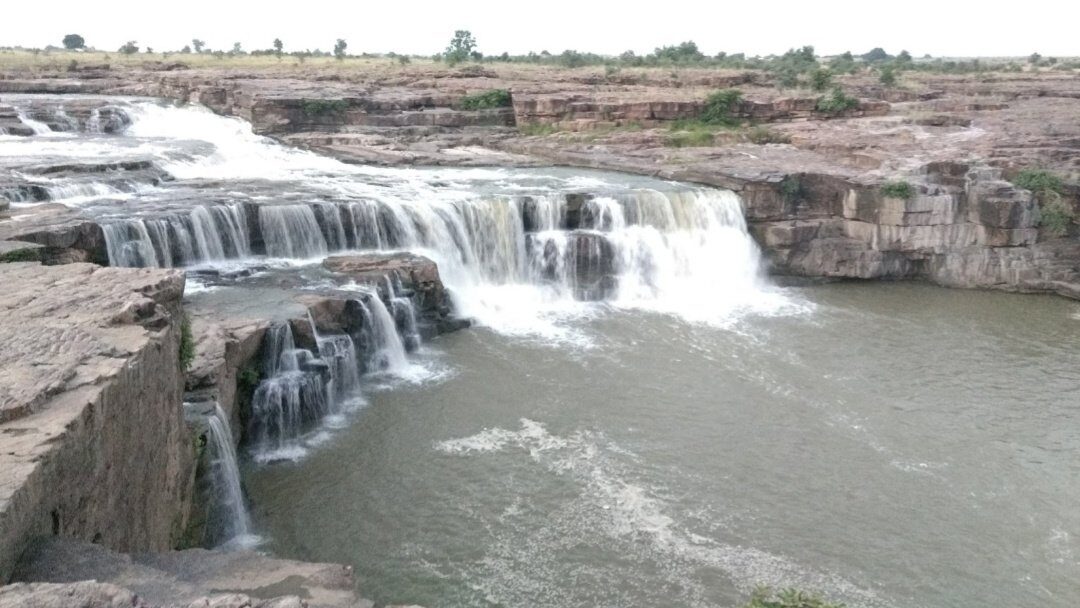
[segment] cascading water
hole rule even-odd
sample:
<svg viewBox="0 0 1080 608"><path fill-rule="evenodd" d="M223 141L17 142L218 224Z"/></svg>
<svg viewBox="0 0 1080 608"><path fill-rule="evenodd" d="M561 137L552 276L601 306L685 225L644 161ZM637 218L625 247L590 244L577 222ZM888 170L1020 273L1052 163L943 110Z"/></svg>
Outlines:
<svg viewBox="0 0 1080 608"><path fill-rule="evenodd" d="M52 133L52 129L45 123L31 118L26 111L22 109L18 109L17 112L19 120L24 124L32 129L35 135L46 135Z"/></svg>
<svg viewBox="0 0 1080 608"><path fill-rule="evenodd" d="M332 413L332 396L327 389L330 372L328 366L307 350L297 348L290 324L284 323L271 326L265 340L264 379L254 391L248 436L257 456L267 460L288 455L296 449L295 442L311 424Z"/></svg>
<svg viewBox="0 0 1080 608"><path fill-rule="evenodd" d="M131 121L119 137L94 139L138 142L140 155L150 154L155 167L177 179L161 186L165 201L173 188L186 188L184 197L198 201L185 212L172 203L162 211L97 202L89 213L100 213L112 265L188 266L251 258L314 260L342 250L409 250L434 259L462 314L501 331L546 334L560 318L586 310L574 301L604 299L618 306L677 314L697 321L722 322L742 311L770 311L785 306L785 298L760 280L758 250L746 230L738 197L731 192L637 178L600 179L554 170L451 169L434 171L357 166L287 147L252 133L249 123L219 116L196 106L177 107L151 102L124 102L123 111L109 111ZM103 120L104 108L88 120L88 131ZM388 299L391 309L403 306Z"/></svg>
<svg viewBox="0 0 1080 608"><path fill-rule="evenodd" d="M368 368L373 371L402 372L408 365L405 346L399 334L395 320L377 293L373 292L370 297L357 300L363 308L366 317L372 321L364 327L370 336L370 350Z"/></svg>
<svg viewBox="0 0 1080 608"><path fill-rule="evenodd" d="M207 418L210 442L213 453L211 478L219 501L217 508L222 525L220 536L226 545L250 545L254 539L251 533L250 517L245 504L232 432L226 415L219 405L215 404L214 412Z"/></svg>

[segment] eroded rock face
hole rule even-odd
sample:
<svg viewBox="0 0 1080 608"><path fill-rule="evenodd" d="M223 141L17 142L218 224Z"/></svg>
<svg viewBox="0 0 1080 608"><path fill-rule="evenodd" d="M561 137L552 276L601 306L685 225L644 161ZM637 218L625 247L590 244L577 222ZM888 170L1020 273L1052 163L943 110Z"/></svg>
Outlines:
<svg viewBox="0 0 1080 608"><path fill-rule="evenodd" d="M0 264L0 277L6 286L0 297L0 357L4 362L4 381L0 389L0 580L6 579L29 538L45 533L92 540L120 550L167 549L178 538L187 520L193 471L193 457L180 406L184 379L179 365L180 303L184 277L177 271L105 268L87 264L44 266L34 263Z"/></svg>

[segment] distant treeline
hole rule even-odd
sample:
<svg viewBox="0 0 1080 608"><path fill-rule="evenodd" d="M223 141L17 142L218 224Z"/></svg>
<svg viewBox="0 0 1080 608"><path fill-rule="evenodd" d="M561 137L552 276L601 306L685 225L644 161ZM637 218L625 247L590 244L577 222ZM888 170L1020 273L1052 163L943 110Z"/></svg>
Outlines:
<svg viewBox="0 0 1080 608"><path fill-rule="evenodd" d="M915 59L906 49L893 56L880 47L858 55L849 52L827 57L818 56L812 46L793 48L781 55L749 56L744 53L724 53L706 55L693 40L657 48L651 53L640 55L631 50L615 56L567 49L556 54L545 51L514 55L505 52L497 55L486 55L477 50L477 41L468 30L457 30L444 52L426 56L391 53L349 55L346 40L337 39L331 52L316 49L286 51L280 38L274 40L271 48L246 51L236 42L227 50L212 50L204 41L197 39L177 51L161 52L162 56L195 53L222 58L247 55L258 56L294 57L301 61L309 57L332 57L343 59L351 57L372 58L386 57L407 64L414 58L423 58L455 65L466 62L550 65L571 68L604 65L609 73L628 67L687 67L766 70L777 74L778 83L795 86L801 76L819 80L831 75L854 73L866 68L885 75L885 81L901 71L921 71L951 73L968 73L988 71L1021 71L1034 68L1047 68L1069 70L1080 68L1078 59L1060 60L1035 53L1026 58L1000 59L960 59L934 58L928 55ZM0 47L0 50L20 50L36 53L66 50L89 51L82 36L69 34L63 38L63 47L48 46L43 49ZM128 41L116 51L122 54L155 53L152 47L140 47L136 41Z"/></svg>

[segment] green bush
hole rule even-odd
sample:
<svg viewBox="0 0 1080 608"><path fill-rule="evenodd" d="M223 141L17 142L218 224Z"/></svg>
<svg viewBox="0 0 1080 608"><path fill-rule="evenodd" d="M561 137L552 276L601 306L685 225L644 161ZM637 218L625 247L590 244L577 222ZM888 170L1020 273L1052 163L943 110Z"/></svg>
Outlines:
<svg viewBox="0 0 1080 608"><path fill-rule="evenodd" d="M476 110L497 108L510 106L512 102L510 92L504 89L492 89L485 92L467 96L461 99L459 103L460 108L466 110Z"/></svg>
<svg viewBox="0 0 1080 608"><path fill-rule="evenodd" d="M1045 170L1031 169L1026 169L1021 171L1013 181L1016 186L1030 191L1038 197L1045 196L1050 193L1061 195L1064 189L1064 182L1059 176L1051 172Z"/></svg>
<svg viewBox="0 0 1080 608"><path fill-rule="evenodd" d="M896 198L906 200L911 198L914 194L914 188L907 181L892 181L886 183L881 186L880 191L883 196L891 198Z"/></svg>
<svg viewBox="0 0 1080 608"><path fill-rule="evenodd" d="M185 314L181 321L181 336L179 352L179 358L183 370L187 370L193 361L196 353L195 345L190 323L188 318Z"/></svg>
<svg viewBox="0 0 1080 608"><path fill-rule="evenodd" d="M1027 169L1020 172L1013 181L1015 186L1031 191L1039 204L1039 225L1051 236L1058 237L1067 234L1069 226L1075 218L1075 213L1070 203L1062 197L1065 189L1065 184L1061 177L1049 171L1034 169Z"/></svg>
<svg viewBox="0 0 1080 608"><path fill-rule="evenodd" d="M707 98L704 106L699 116L701 122L712 125L733 126L739 121L732 115L738 108L742 100L742 92L736 89L725 89L713 93Z"/></svg>
<svg viewBox="0 0 1080 608"><path fill-rule="evenodd" d="M881 84L887 87L894 87L897 83L897 79L895 69L891 66L886 66L882 68L879 76L879 80Z"/></svg>
<svg viewBox="0 0 1080 608"><path fill-rule="evenodd" d="M822 113L835 115L854 108L858 107L859 103L858 99L845 94L841 88L837 87L832 90L830 95L819 98L816 105L816 110Z"/></svg>
<svg viewBox="0 0 1080 608"><path fill-rule="evenodd" d="M774 594L770 589L762 587L756 590L751 596L750 600L743 608L844 608L844 604L827 602L818 596L794 589L786 589Z"/></svg>
<svg viewBox="0 0 1080 608"><path fill-rule="evenodd" d="M817 92L823 92L829 89L833 84L832 79L834 74L828 69L820 68L813 71L810 75L810 81L811 89Z"/></svg>
<svg viewBox="0 0 1080 608"><path fill-rule="evenodd" d="M331 114L341 114L347 109L348 103L344 100L330 100L317 99L313 100L304 100L302 103L302 109L305 115L310 117Z"/></svg>

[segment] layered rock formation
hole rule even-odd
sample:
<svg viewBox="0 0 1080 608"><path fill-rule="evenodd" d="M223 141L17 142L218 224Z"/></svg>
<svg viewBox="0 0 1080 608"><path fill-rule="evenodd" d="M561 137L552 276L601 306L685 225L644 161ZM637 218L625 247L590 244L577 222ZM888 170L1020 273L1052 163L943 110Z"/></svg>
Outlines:
<svg viewBox="0 0 1080 608"><path fill-rule="evenodd" d="M5 381L0 390L0 458L4 481L0 495L0 581L10 576L15 560L31 537L43 534L71 536L120 550L164 550L174 545L186 525L194 467L191 445L179 406L184 383L179 363L182 274L174 271L103 268L88 264L44 266L34 263L0 264L0 274L6 286L0 298L0 356L5 362Z"/></svg>

